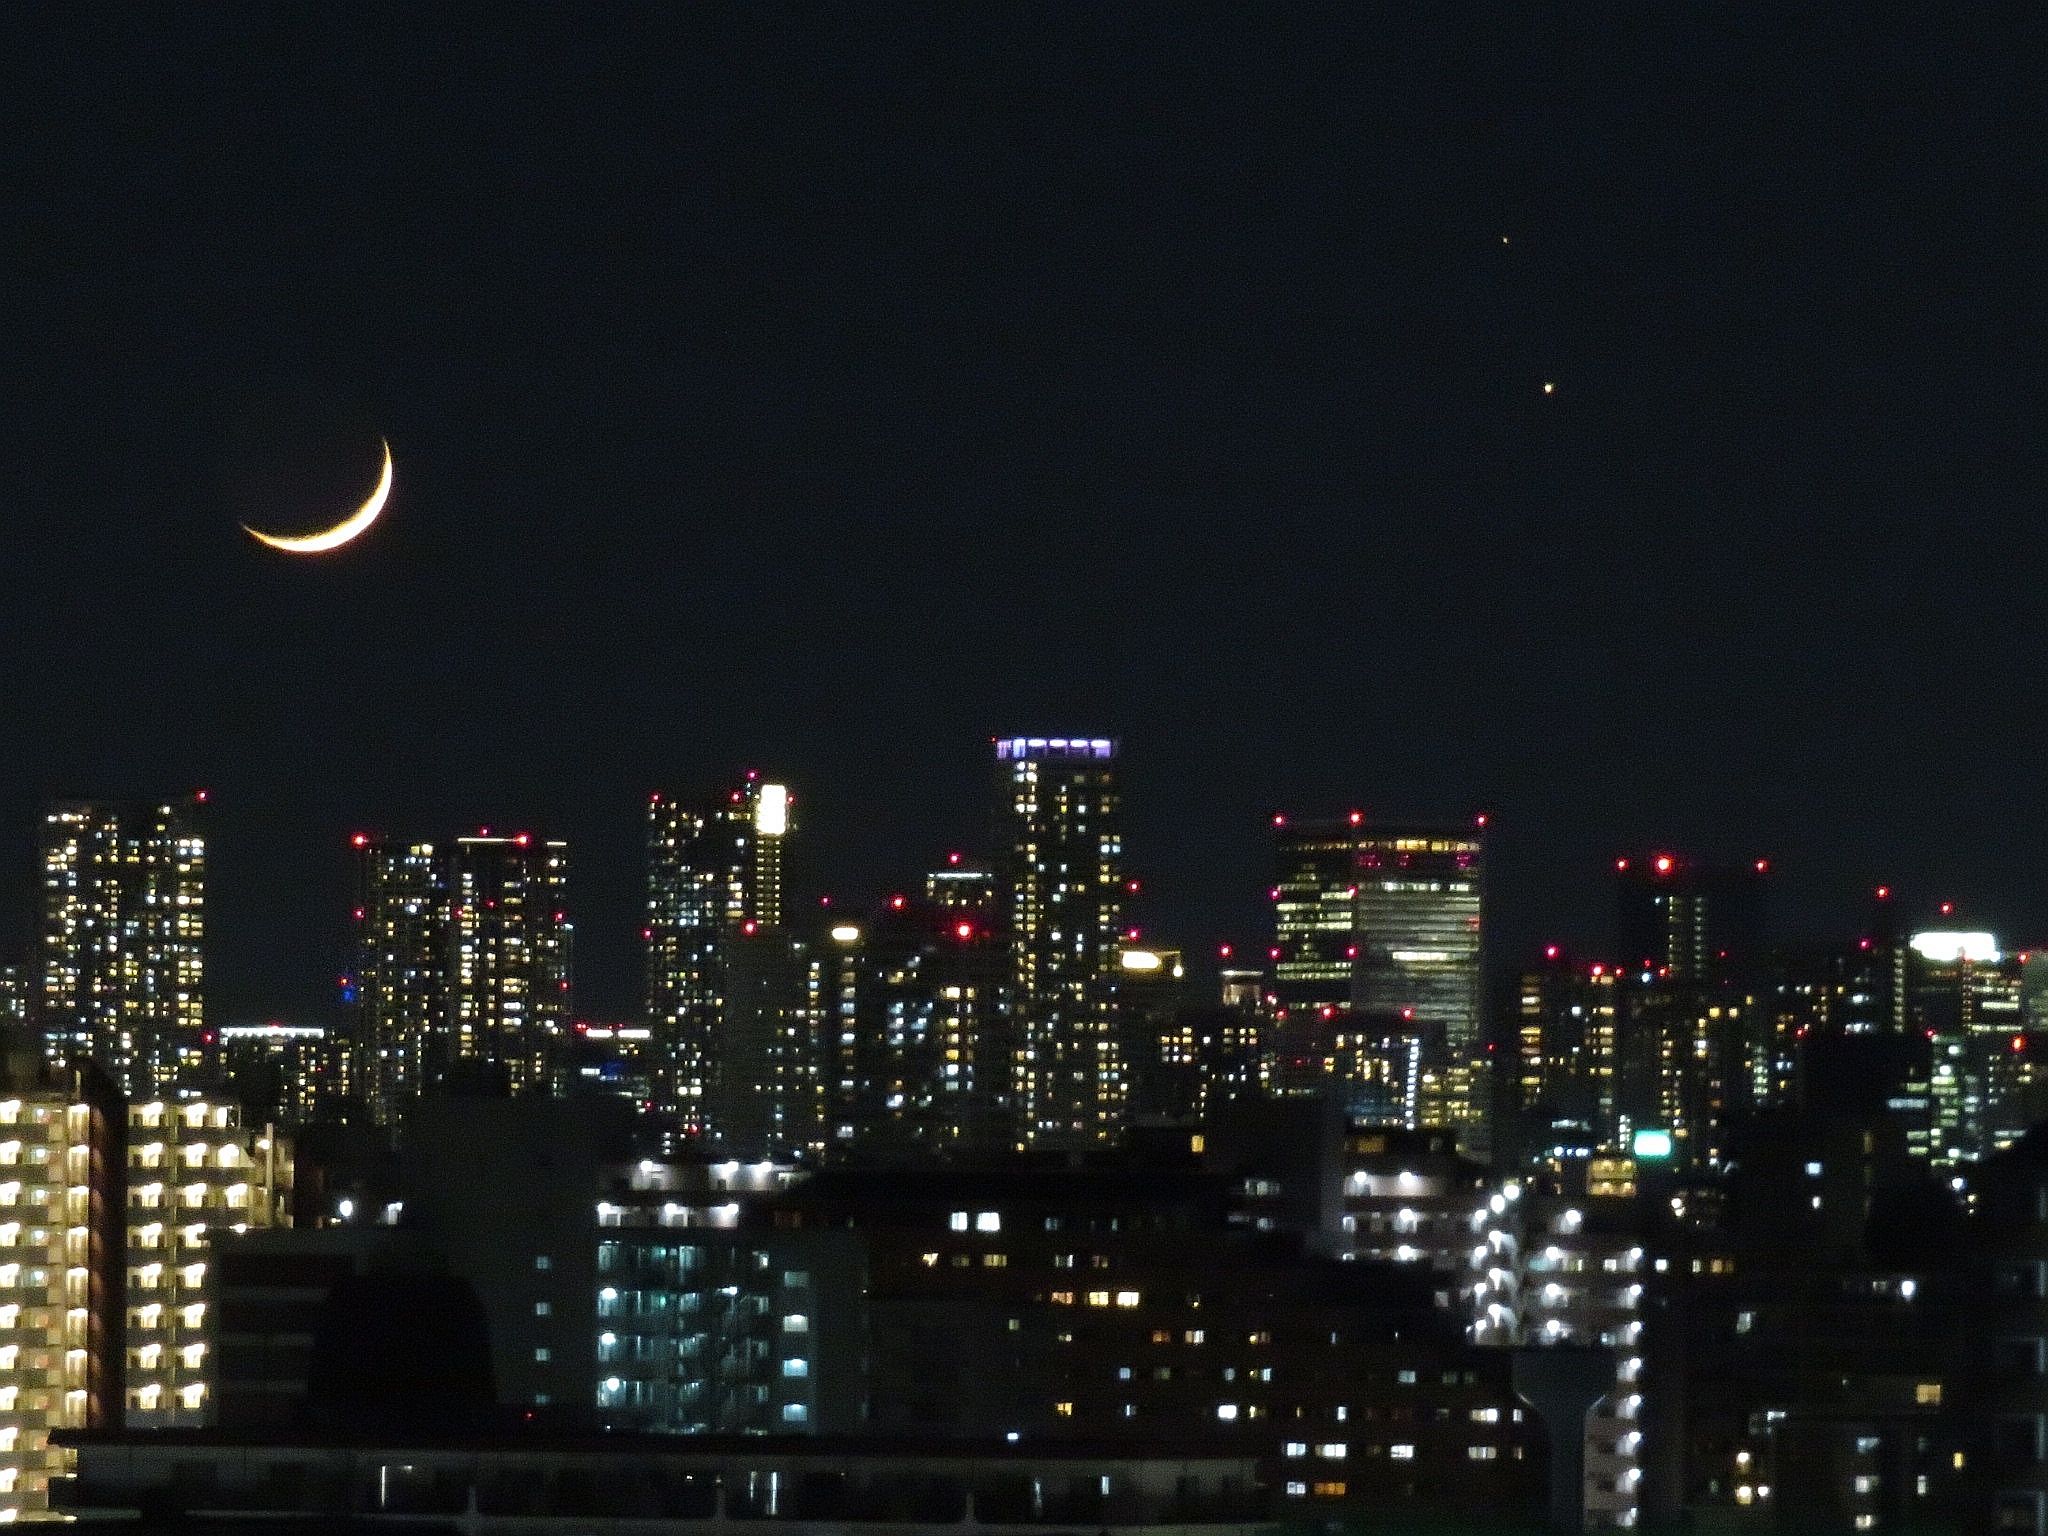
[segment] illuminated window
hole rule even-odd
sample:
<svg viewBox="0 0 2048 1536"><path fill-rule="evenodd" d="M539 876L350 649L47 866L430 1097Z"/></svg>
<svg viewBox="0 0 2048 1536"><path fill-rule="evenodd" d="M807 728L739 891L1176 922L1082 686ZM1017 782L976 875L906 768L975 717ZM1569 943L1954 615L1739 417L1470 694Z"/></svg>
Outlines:
<svg viewBox="0 0 2048 1536"><path fill-rule="evenodd" d="M1001 1228L1001 1221L1000 1214L996 1212L981 1212L976 1215L974 1224L976 1232L989 1233L999 1232Z"/></svg>
<svg viewBox="0 0 2048 1536"><path fill-rule="evenodd" d="M1087 1305L1095 1307L1108 1307L1111 1299L1109 1291L1089 1291L1087 1295Z"/></svg>
<svg viewBox="0 0 2048 1536"><path fill-rule="evenodd" d="M1347 1484L1341 1481L1319 1481L1314 1484L1314 1492L1317 1497L1336 1498L1346 1496Z"/></svg>
<svg viewBox="0 0 2048 1536"><path fill-rule="evenodd" d="M1325 1459L1345 1459L1348 1447L1344 1442L1319 1443L1316 1447L1316 1456Z"/></svg>
<svg viewBox="0 0 2048 1536"><path fill-rule="evenodd" d="M1140 1293L1136 1291L1120 1291L1116 1293L1115 1304L1121 1308L1134 1308L1140 1305Z"/></svg>
<svg viewBox="0 0 2048 1536"><path fill-rule="evenodd" d="M1498 1448L1492 1445L1470 1445L1467 1451L1468 1459L1477 1460L1487 1460L1498 1459Z"/></svg>
<svg viewBox="0 0 2048 1536"><path fill-rule="evenodd" d="M1298 1458L1305 1457L1308 1453L1308 1446L1306 1442L1287 1442L1283 1447L1283 1455L1292 1458Z"/></svg>
<svg viewBox="0 0 2048 1536"><path fill-rule="evenodd" d="M1050 1303L1057 1305L1074 1305L1075 1293L1071 1291L1052 1291L1049 1296Z"/></svg>
<svg viewBox="0 0 2048 1536"><path fill-rule="evenodd" d="M1235 1422L1239 1415L1238 1405L1231 1403L1218 1404L1215 1412L1218 1420L1226 1422Z"/></svg>
<svg viewBox="0 0 2048 1536"><path fill-rule="evenodd" d="M1940 1382L1917 1384L1915 1390L1915 1402L1920 1405L1937 1406L1942 1403L1943 1389Z"/></svg>
<svg viewBox="0 0 2048 1536"><path fill-rule="evenodd" d="M1405 1460L1413 1460L1415 1456L1415 1446L1411 1444L1394 1444L1389 1447L1389 1454L1392 1459Z"/></svg>
<svg viewBox="0 0 2048 1536"><path fill-rule="evenodd" d="M1073 1416L1074 1404L1070 1401L1063 1401L1054 1403L1054 1411L1057 1416L1064 1417L1069 1417Z"/></svg>

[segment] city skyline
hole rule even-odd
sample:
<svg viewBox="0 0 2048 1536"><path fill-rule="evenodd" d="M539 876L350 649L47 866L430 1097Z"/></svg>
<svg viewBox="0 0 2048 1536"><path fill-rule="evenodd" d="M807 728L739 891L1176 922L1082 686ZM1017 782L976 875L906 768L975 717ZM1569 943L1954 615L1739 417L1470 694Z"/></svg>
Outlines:
<svg viewBox="0 0 2048 1536"><path fill-rule="evenodd" d="M1979 879L1918 890L1881 869L1872 880L1845 882L1834 871L1788 868L1785 859L1748 857L1758 840L1743 841L1728 852L1657 836L1595 849L1576 867L1548 869L1547 890L1531 877L1529 849L1497 812L1483 812L1487 847L1487 1027L1516 968L1553 943L1570 952L1620 958L1612 884L1618 861L1648 862L1660 849L1699 864L1753 869L1764 884L1764 934L1772 945L1840 939L1863 921L1876 886L1897 892L1903 911L1922 914L1925 926L1991 930L2012 948L2048 948L2048 919L2033 927L1972 897L1976 889L1998 883L1988 864ZM254 892L237 891L214 874L207 887L206 1005L208 1021L222 1026L274 1018L330 1025L345 1022L350 1012L342 980L355 969L356 837L410 839L418 833L409 817L403 826L341 834L324 861L298 871L297 936L288 947L315 958L296 973L274 968L263 980L235 962L255 946L219 915L247 910ZM568 905L577 928L576 1017L637 1020L646 1010L646 794L618 808L486 821L456 815L430 824L466 834L610 822L610 836L625 819L629 890L602 878L588 895L584 844L564 838L579 853ZM1267 813L1198 846L1250 871L1248 885L1219 892L1213 879L1185 897L1146 877L1149 847L1141 845L1131 870L1142 886L1130 904L1147 940L1181 948L1202 973L1258 955L1271 936L1274 817L1341 819L1352 799ZM850 911L877 906L892 892L916 890L928 870L956 851L989 857L990 835L927 839L904 848L859 879L833 879L819 869L816 844L833 842L817 808L839 797L805 785L805 825L792 866L790 921L808 921L807 905L825 896ZM0 962L38 966L40 855L32 853L18 899L0 876ZM234 809L211 790L169 789L171 798L205 794L208 866L217 864L217 839L238 832ZM1367 828L1457 824L1455 816L1367 816ZM30 843L50 808L92 799L69 793L38 805L25 835ZM1143 783L1125 818L1140 829L1157 825L1144 809L1152 787ZM691 792L711 797L748 768L711 776ZM971 782L938 787L935 800L976 801ZM599 868L618 863L620 849L601 843L590 849ZM267 924L276 924L275 901L265 900ZM378 818L358 818L350 827L376 826Z"/></svg>
<svg viewBox="0 0 2048 1536"><path fill-rule="evenodd" d="M5 53L9 93L44 130L25 161L6 446L12 596L0 625L0 937L21 943L35 819L48 798L214 791L219 998L233 1010L317 1008L294 979L341 972L329 851L350 831L543 821L573 843L595 1009L631 1006L640 796L756 765L799 787L824 884L911 879L922 826L965 845L985 826L975 760L992 732L1084 728L1126 741L1136 867L1188 936L1246 934L1267 872L1257 824L1276 809L1495 816L1500 910L1531 913L1531 943L1605 919L1543 874L1660 844L1776 862L1788 927L1821 930L1869 882L1955 897L2016 932L2048 932L2034 871L2048 856L2021 765L2039 755L2029 693L2039 596L2024 570L2039 468L2030 415L2041 364L2008 311L2033 269L2003 210L2034 119L2021 49L1943 24L1931 49L1782 16L1774 34L1661 15L1618 35L1515 12L1485 21L1336 10L1114 19L1086 7L999 18L878 11L801 36L762 17L506 28L497 72L462 65L491 27L376 3L254 34L225 16L123 29L60 14ZM357 503L386 440L397 471L377 526L329 556L282 556L240 529L305 530ZM609 80L602 114L555 86Z"/></svg>
<svg viewBox="0 0 2048 1536"><path fill-rule="evenodd" d="M2038 813L2041 487L2042 47L2024 17L1945 6L1791 9L861 0L533 7L361 0L331 7L0 8L0 526L0 1517L118 1530L431 1524L836 1532L1905 1532L2048 1531L2048 824Z"/></svg>

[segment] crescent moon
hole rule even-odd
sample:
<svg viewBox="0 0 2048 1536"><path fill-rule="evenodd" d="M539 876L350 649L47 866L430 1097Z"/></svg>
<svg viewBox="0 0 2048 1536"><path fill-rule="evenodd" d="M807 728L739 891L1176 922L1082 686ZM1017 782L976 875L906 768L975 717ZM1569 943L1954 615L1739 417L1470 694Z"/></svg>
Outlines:
<svg viewBox="0 0 2048 1536"><path fill-rule="evenodd" d="M277 536L243 524L244 531L266 546L288 553L309 554L330 551L348 543L364 532L377 518L387 502L393 483L393 464L387 441L384 445L384 460L379 482L370 495L354 513L329 529L302 537Z"/></svg>

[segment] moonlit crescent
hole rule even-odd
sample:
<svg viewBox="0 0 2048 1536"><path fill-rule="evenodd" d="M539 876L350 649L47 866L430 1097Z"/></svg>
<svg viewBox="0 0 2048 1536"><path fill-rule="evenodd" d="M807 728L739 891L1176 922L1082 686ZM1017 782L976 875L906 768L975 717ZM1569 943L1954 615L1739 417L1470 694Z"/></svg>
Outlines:
<svg viewBox="0 0 2048 1536"><path fill-rule="evenodd" d="M330 551L349 542L365 531L377 518L386 504L393 484L393 466L389 446L386 442L381 476L377 486L356 512L327 530L302 537L287 537L270 534L244 524L244 531L267 546L287 553L306 554Z"/></svg>

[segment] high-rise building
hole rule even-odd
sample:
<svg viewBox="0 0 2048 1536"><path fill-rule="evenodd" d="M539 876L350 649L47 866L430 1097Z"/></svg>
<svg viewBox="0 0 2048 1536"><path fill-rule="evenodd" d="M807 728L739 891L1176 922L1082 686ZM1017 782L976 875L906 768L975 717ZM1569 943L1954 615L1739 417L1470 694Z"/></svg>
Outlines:
<svg viewBox="0 0 2048 1536"><path fill-rule="evenodd" d="M817 1085L814 1070L806 963L784 925L783 850L791 828L792 797L785 786L750 772L741 784L704 802L652 795L648 810L647 1014L657 1061L658 1109L691 1136L710 1137L751 1156L790 1150L815 1135Z"/></svg>
<svg viewBox="0 0 2048 1536"><path fill-rule="evenodd" d="M1753 970L1764 958L1764 891L1770 863L1760 859L1748 864L1712 865L1663 852L1617 859L1617 959L1626 966L1666 972L1674 980L1689 982L1735 971Z"/></svg>
<svg viewBox="0 0 2048 1536"><path fill-rule="evenodd" d="M349 1051L338 1037L324 1026L271 1021L259 1024L231 1025L214 1032L216 1074L227 1086L248 1124L274 1123L292 1129L310 1123L353 1097L355 1088Z"/></svg>
<svg viewBox="0 0 2048 1536"><path fill-rule="evenodd" d="M928 902L944 910L960 912L970 916L991 916L995 911L999 901L996 876L990 871L966 866L959 853L949 854L947 867L928 872L925 877L925 897Z"/></svg>
<svg viewBox="0 0 2048 1536"><path fill-rule="evenodd" d="M1010 1140L1004 1109L1010 1070L1005 1002L1007 947L984 918L896 895L866 924L837 923L829 930L829 957L820 1000L827 1062L828 1143L834 1148L867 1152L943 1152L1005 1145Z"/></svg>
<svg viewBox="0 0 2048 1536"><path fill-rule="evenodd" d="M46 1052L55 1061L97 1060L126 1095L139 1096L172 1090L200 1061L202 1027L205 843L195 818L201 794L182 802L63 801L45 815L41 848L43 912L39 1022Z"/></svg>
<svg viewBox="0 0 2048 1536"><path fill-rule="evenodd" d="M392 842L357 832L350 840L356 852L355 971L345 982L345 996L354 1004L357 1079L378 1123L394 1124L405 1106L439 1081L448 1060L448 895L446 859L433 842Z"/></svg>
<svg viewBox="0 0 2048 1536"><path fill-rule="evenodd" d="M129 1427L193 1426L212 1422L216 1312L210 1249L216 1234L286 1224L294 1164L289 1147L274 1131L245 1130L236 1106L208 1099L158 1100L130 1104L126 1111L126 1422Z"/></svg>
<svg viewBox="0 0 2048 1536"><path fill-rule="evenodd" d="M32 999L36 990L30 967L17 963L0 964L0 1028L26 1029L30 1020Z"/></svg>
<svg viewBox="0 0 2048 1536"><path fill-rule="evenodd" d="M2048 1039L2028 1032L2022 1006L2024 966L2017 955L2002 951L1990 932L1931 930L1913 933L1907 941L1905 1005L1909 1025L1928 1042L1925 1122L1908 1133L1912 1150L1938 1168L1978 1161L2014 1143L2044 1111L2045 1069L2036 1065Z"/></svg>
<svg viewBox="0 0 2048 1536"><path fill-rule="evenodd" d="M571 927L566 910L566 844L524 832L495 836L486 831L448 843L392 842L358 833L351 840L358 853L357 962L346 987L357 1007L355 1038L362 1088L380 1122L391 1123L407 1103L458 1074L495 1078L512 1092L545 1091L550 1054L566 1037L571 1007Z"/></svg>
<svg viewBox="0 0 2048 1536"><path fill-rule="evenodd" d="M0 1521L43 1518L49 1509L48 1480L65 1471L69 1457L49 1441L53 1429L118 1427L121 1422L123 1262L121 1190L121 1106L110 1081L88 1062L62 1068L42 1060L31 1042L7 1042L0 1063L0 1489Z"/></svg>
<svg viewBox="0 0 2048 1536"><path fill-rule="evenodd" d="M1579 1153L1625 1153L1619 1115L1618 1082L1620 1022L1626 1005L1623 978L1617 967L1602 963L1583 964L1569 958L1555 945L1546 947L1541 963L1524 970L1516 1000L1516 1069L1511 1099L1518 1119L1524 1153L1529 1157L1561 1158Z"/></svg>
<svg viewBox="0 0 2048 1536"><path fill-rule="evenodd" d="M1122 1123L1128 1090L1113 1021L1123 942L1124 871L1115 741L1103 738L1014 736L996 739L996 839L1001 917L1009 940L1016 1051L1012 1093L1020 1141L1026 1144L1080 1144L1112 1138Z"/></svg>
<svg viewBox="0 0 2048 1536"><path fill-rule="evenodd" d="M1287 1055L1290 1026L1321 1026L1346 1012L1413 1023L1430 1043L1421 1069L1429 1082L1422 1096L1473 1145L1483 1145L1490 1097L1482 1032L1483 826L1371 825L1361 812L1343 818L1300 821L1283 815L1273 818L1278 868L1272 892L1276 928L1272 947L1278 1054Z"/></svg>
<svg viewBox="0 0 2048 1536"><path fill-rule="evenodd" d="M507 836L483 834L455 839L448 887L452 908L450 963L451 1043L456 1061L486 1063L504 1074L513 1094L546 1090L550 1058L567 1037L571 1011L571 928L566 911L566 843L521 832Z"/></svg>

